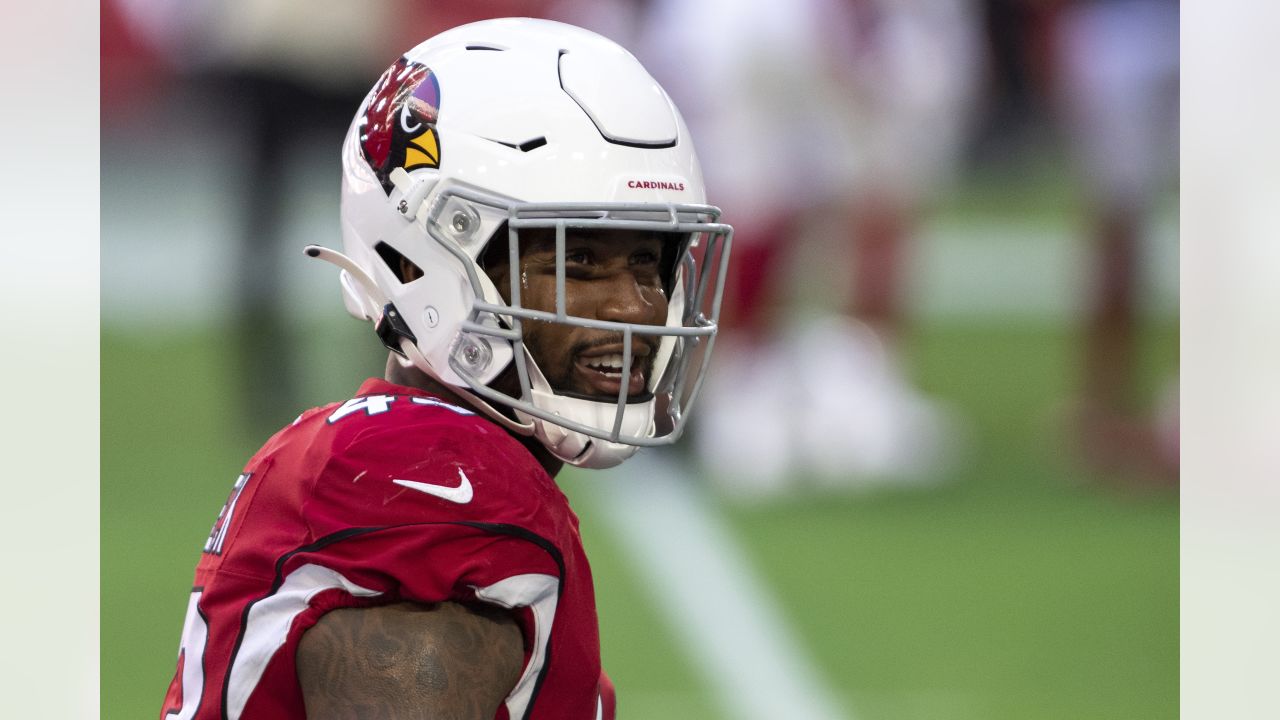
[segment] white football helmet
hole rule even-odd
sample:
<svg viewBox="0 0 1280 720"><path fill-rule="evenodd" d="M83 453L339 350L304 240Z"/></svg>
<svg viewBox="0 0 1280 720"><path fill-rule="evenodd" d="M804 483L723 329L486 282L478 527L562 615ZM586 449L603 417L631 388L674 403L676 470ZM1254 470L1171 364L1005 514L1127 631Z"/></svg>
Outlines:
<svg viewBox="0 0 1280 720"><path fill-rule="evenodd" d="M341 215L345 254L311 245L306 252L339 265L346 308L356 317L373 321L380 339L402 360L450 387L483 412L514 432L535 436L557 457L573 465L597 468L615 466L641 447L673 443L682 433L713 346L733 231L706 202L702 176L685 124L668 96L630 53L605 38L579 28L551 21L509 18L468 24L435 36L408 52L384 73L362 103L344 141ZM668 232L679 255L666 263L668 313L665 326L614 322L565 313L565 233L584 228ZM523 341L522 322L531 319L615 332L624 348L622 377L627 378L633 362L632 338L641 335L654 339L655 359L644 394L631 394L625 381L615 400L568 395L551 386ZM516 266L520 231L529 228L554 229L556 241L556 307L522 308L518 273L512 272L507 302L479 263L491 242L506 242L502 256ZM492 383L511 366L519 378L519 396L495 389ZM401 257L418 266L422 277L402 283L399 267Z"/></svg>

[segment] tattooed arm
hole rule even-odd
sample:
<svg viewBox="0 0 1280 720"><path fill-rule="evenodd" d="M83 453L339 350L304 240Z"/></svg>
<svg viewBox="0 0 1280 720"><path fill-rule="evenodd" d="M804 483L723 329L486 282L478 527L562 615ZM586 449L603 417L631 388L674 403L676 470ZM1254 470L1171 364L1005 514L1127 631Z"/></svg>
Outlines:
<svg viewBox="0 0 1280 720"><path fill-rule="evenodd" d="M447 603L424 605L403 603L380 607L331 611L302 636L297 653L298 675L309 720L349 719L394 720L409 718L447 718L451 720L491 720L519 677L523 663L523 638L512 616L495 608Z"/></svg>

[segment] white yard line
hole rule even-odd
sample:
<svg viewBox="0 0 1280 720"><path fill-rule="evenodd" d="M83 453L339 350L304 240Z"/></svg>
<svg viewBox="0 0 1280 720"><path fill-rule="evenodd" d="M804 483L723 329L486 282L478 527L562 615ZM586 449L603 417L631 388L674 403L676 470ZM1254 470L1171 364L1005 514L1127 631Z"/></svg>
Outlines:
<svg viewBox="0 0 1280 720"><path fill-rule="evenodd" d="M581 487L589 492L594 509L605 516L604 525L612 530L670 626L727 717L733 720L777 720L784 717L811 720L851 720L810 659L786 621L785 615L752 567L749 560L701 488L668 453L647 450L614 472L595 477Z"/></svg>

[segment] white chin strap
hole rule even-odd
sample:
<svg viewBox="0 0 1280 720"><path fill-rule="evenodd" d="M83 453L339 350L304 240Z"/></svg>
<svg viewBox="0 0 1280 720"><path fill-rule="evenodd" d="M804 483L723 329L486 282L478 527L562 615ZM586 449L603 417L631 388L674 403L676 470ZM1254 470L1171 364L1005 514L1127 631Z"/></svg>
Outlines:
<svg viewBox="0 0 1280 720"><path fill-rule="evenodd" d="M633 455L639 447L596 438L526 414L517 408L516 415L521 422L531 422L534 427L534 434L554 456L574 466L592 469L604 469L616 466ZM568 420L596 428L612 428L616 417L617 403L613 401L601 402L555 394L536 363L531 360L526 352L525 357L529 378L533 405ZM652 399L646 402L625 404L620 432L620 436L651 437L655 430L654 417L655 404Z"/></svg>
<svg viewBox="0 0 1280 720"><path fill-rule="evenodd" d="M349 309L353 306L376 325L388 300L376 283L359 265L340 252L320 246L307 245L304 252L310 257L326 261L341 268L340 280ZM512 420L481 398L464 388L458 388L460 397L494 421L515 433L526 436L533 434L534 425L523 417L519 423ZM446 386L452 385L437 374L417 346L406 338L401 338L399 345L401 353L394 356L403 367L414 367Z"/></svg>
<svg viewBox="0 0 1280 720"><path fill-rule="evenodd" d="M638 446L599 439L523 412L516 406L512 406L516 419L512 420L489 403L465 388L459 388L461 397L500 425L520 435L533 435L557 458L572 465L589 469L605 469L617 466L636 453ZM563 396L554 393L536 363L531 360L526 352L525 356L529 372L531 403L536 407L568 420L593 427L612 427L616 419L617 405L615 401L603 402ZM619 435L651 437L655 431L654 415L656 403L651 399L645 402L625 405ZM443 383L413 343L406 339L400 344L406 356L397 358L404 366L414 366Z"/></svg>
<svg viewBox="0 0 1280 720"><path fill-rule="evenodd" d="M485 400L466 388L454 386L458 389L457 395L498 424L517 434L527 436L534 433L534 424L524 418L514 421ZM403 367L415 367L442 384L450 385L437 374L415 344L405 338L399 343L404 355L393 355Z"/></svg>

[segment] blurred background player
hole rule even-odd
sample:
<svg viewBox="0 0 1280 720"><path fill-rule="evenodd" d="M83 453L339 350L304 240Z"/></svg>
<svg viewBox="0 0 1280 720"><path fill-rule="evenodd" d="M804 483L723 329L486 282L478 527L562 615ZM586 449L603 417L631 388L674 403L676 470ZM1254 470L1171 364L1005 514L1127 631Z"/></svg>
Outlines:
<svg viewBox="0 0 1280 720"><path fill-rule="evenodd" d="M1158 391L1153 412L1138 386L1140 290L1148 255L1145 245L1156 205L1176 178L1179 117L1179 6L1177 0L1064 0L1050 4L1055 75L1053 105L1065 131L1084 208L1084 230L1090 241L1090 277L1083 314L1082 370L1074 431L1083 459L1096 470L1112 475L1129 475L1165 483L1178 482L1178 416L1176 379Z"/></svg>
<svg viewBox="0 0 1280 720"><path fill-rule="evenodd" d="M287 235L298 230L298 212L306 213L304 187L310 173L338 173L334 155L312 150L339 144L350 120L350 110L364 94L368 77L376 76L386 64L386 47L396 45L395 0L377 0L356 4L326 0L305 3L294 0L223 0L180 9L161 3L121 2L107 15L122 12L164 69L177 75L169 90L183 101L154 109L155 115L175 114L174 123L239 138L238 151L218 158L227 164L224 206L226 233L218 238L236 269L226 274L230 340L238 383L240 427L246 441L255 440L288 419L281 415L299 404L307 382L295 349L305 336L288 307ZM164 143L160 133L152 142Z"/></svg>
<svg viewBox="0 0 1280 720"><path fill-rule="evenodd" d="M297 407L303 395L300 355L293 350L300 335L286 307L287 287L279 281L293 256L285 242L291 207L300 194L292 188L298 173L310 171L316 148L338 145L350 120L350 110L386 61L383 46L408 46L395 42L394 3L384 0L354 4L329 0L319 3L294 0L240 0L208 4L207 31L188 38L185 50L210 94L210 104L227 112L246 139L248 151L238 158L239 193L233 321L245 430L257 437L279 425L286 408ZM312 19L306 23L295 22L302 13Z"/></svg>
<svg viewBox="0 0 1280 720"><path fill-rule="evenodd" d="M718 376L709 381L696 441L701 462L731 493L772 494L803 475L830 484L934 480L944 472L958 429L946 410L914 387L900 362L910 300L906 295L912 240L936 191L947 183L962 149L984 62L978 17L967 0L805 0L793 3L656 0L647 15L647 37L637 45L684 109L723 207L736 218L737 248L729 290L731 301ZM801 276L801 312L788 299L790 277ZM795 317L806 319L799 331L788 328Z"/></svg>
<svg viewBox="0 0 1280 720"><path fill-rule="evenodd" d="M508 16L546 16L546 0L483 0L465 3L426 3L403 0L371 0L367 2L276 0L223 0L203 4L193 13L161 4L123 1L103 11L109 27L121 29L109 34L115 55L137 67L147 61L181 73L188 103L183 113L220 118L219 131L243 137L243 151L230 158L230 186L235 272L231 274L231 327L245 440L253 440L287 420L279 414L302 403L309 389L305 373L296 356L304 335L291 318L290 287L281 281L294 246L289 235L299 233L298 213L308 214L308 175L333 175L338 171L333 156L311 150L338 144L349 123L350 110L364 94L368 77L376 76L389 60L388 48L406 47L427 36L477 20ZM112 76L135 79L130 85L110 84L117 105L124 107L141 94L135 87L149 75L126 71ZM371 356L352 363L370 367L378 360ZM316 207L320 214L333 208Z"/></svg>

